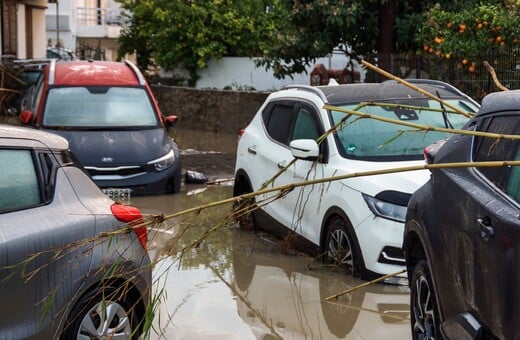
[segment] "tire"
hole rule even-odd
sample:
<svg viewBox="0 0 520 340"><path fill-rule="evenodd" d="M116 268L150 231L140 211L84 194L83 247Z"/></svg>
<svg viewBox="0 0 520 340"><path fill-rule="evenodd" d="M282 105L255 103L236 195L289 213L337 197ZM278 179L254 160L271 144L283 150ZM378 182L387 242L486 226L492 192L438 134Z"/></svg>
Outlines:
<svg viewBox="0 0 520 340"><path fill-rule="evenodd" d="M427 260L420 260L415 267L410 285L410 296L411 324L412 336L414 340L424 339L429 340L438 339L442 339L439 329L440 322L438 305L429 266Z"/></svg>
<svg viewBox="0 0 520 340"><path fill-rule="evenodd" d="M240 230L244 230L249 231L256 230L255 212L256 208L255 198L248 198L240 201L236 201L233 205L233 210L236 221ZM240 177L240 178L235 179L235 183L233 192L233 196L239 196L245 194L251 193L252 189L246 179Z"/></svg>
<svg viewBox="0 0 520 340"><path fill-rule="evenodd" d="M179 193L181 189L182 175L182 168L180 164L178 168L173 177L173 182L172 193L177 194L175 193Z"/></svg>
<svg viewBox="0 0 520 340"><path fill-rule="evenodd" d="M326 255L325 259L327 263L333 263L338 265L353 276L359 272L362 278L366 277L363 260L355 237L353 237L352 228L349 223L342 217L336 216L332 218L328 224L324 250Z"/></svg>
<svg viewBox="0 0 520 340"><path fill-rule="evenodd" d="M136 305L123 294L124 288L117 289L110 286L105 286L91 291L81 297L72 309L67 321L67 325L62 338L65 339L109 339L113 338L124 339L138 339L139 335L137 314L134 310ZM106 321L108 321L108 327L103 327Z"/></svg>

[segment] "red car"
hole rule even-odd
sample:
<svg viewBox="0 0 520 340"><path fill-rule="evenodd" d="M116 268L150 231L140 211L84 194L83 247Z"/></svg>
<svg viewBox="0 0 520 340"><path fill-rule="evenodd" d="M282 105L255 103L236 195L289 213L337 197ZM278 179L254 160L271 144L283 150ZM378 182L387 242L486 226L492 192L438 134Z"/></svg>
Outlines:
<svg viewBox="0 0 520 340"><path fill-rule="evenodd" d="M23 101L20 119L25 124L61 135L69 141L72 152L76 155L97 185L103 188L110 188L113 194L124 194L131 190L133 194L155 194L179 192L181 184L181 166L177 144L164 128L173 126L177 116L163 117L149 86L140 71L131 62L73 61L63 62L54 60L45 67L41 76Z"/></svg>

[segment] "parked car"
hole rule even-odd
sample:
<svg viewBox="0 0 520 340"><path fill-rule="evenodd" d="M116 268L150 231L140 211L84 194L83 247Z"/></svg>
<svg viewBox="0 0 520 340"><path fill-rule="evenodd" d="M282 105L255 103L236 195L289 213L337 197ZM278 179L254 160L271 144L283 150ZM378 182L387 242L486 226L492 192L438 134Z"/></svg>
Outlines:
<svg viewBox="0 0 520 340"><path fill-rule="evenodd" d="M54 58L66 61L70 61L75 60L77 59L75 55L71 50L63 48L64 47L48 47L46 50L46 57L50 59Z"/></svg>
<svg viewBox="0 0 520 340"><path fill-rule="evenodd" d="M124 195L131 190L134 195L179 192L181 185L181 165L177 145L166 129L172 127L177 117L173 116L163 117L151 90L140 71L130 62L73 61L67 62L59 62L52 60L35 85L34 90L26 100L26 109L20 113L20 120L25 124L61 135L68 140L72 151L91 175L96 184L103 188L111 188L110 192L120 195Z"/></svg>
<svg viewBox="0 0 520 340"><path fill-rule="evenodd" d="M404 121L440 127L460 127L468 120L465 116L444 110L442 105L409 88L393 83L353 84L311 87L307 86L291 86L270 94L239 139L235 171L234 196L259 190L272 177L296 158L296 162L280 174L269 186L279 186L311 179L325 178L358 172L422 164L424 146L446 136L442 133L413 131L409 128L351 115L342 126L318 145L316 139L344 118L345 114L338 111L324 109L324 104L331 105ZM252 223L255 227L267 230L281 237L296 236L296 246L316 256L323 254L329 260L340 264L353 273L359 273L363 279L404 269L404 256L402 252L402 235L407 203L412 193L428 179L427 170L364 177L300 187L283 193L264 194L256 197L257 209L248 220L240 220L243 228ZM465 111L477 111L477 105L451 89L419 84L421 88L434 94ZM389 106L373 105L358 107L363 102L381 102ZM424 109L396 106L394 104L413 105Z"/></svg>
<svg viewBox="0 0 520 340"><path fill-rule="evenodd" d="M413 339L517 339L520 332L520 307L517 300L520 295L520 275L517 268L520 262L520 167L470 167L454 169L432 169L430 180L414 193L409 203L404 234L404 248L411 291L411 324ZM425 149L428 162L440 163L520 160L519 140L460 135L456 135L446 141ZM520 90L489 94L485 97L478 113L466 126L466 130L503 134L520 135Z"/></svg>
<svg viewBox="0 0 520 340"><path fill-rule="evenodd" d="M136 339L142 330L146 309L149 303L152 282L149 258L146 251L147 233L146 227L137 226L126 231L122 226L142 220L140 211L133 207L114 203L94 184L68 149L68 142L62 137L41 131L19 127L0 125L0 299L4 307L0 311L0 339L79 339L84 338L107 339Z"/></svg>

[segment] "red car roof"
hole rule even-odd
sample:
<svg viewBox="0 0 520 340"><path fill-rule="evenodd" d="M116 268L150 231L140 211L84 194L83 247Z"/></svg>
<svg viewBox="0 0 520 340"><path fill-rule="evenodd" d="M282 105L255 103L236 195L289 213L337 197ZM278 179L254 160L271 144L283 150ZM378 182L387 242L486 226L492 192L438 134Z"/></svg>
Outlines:
<svg viewBox="0 0 520 340"><path fill-rule="evenodd" d="M66 85L72 85L83 86L94 85L101 86L105 85L118 86L136 86L140 85L140 80L136 71L126 63L116 62L92 61L72 61L68 62L56 62L55 66L54 79L53 84L57 86Z"/></svg>

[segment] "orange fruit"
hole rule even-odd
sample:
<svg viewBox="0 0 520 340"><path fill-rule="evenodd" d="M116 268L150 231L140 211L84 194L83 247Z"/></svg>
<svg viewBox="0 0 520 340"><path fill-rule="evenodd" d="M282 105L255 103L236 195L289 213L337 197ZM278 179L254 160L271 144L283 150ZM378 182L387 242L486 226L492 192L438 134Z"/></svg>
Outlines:
<svg viewBox="0 0 520 340"><path fill-rule="evenodd" d="M452 27L452 23L450 22L447 23L447 28L450 29Z"/></svg>
<svg viewBox="0 0 520 340"><path fill-rule="evenodd" d="M451 58L451 54L450 53L446 53L445 56L446 59L450 59Z"/></svg>
<svg viewBox="0 0 520 340"><path fill-rule="evenodd" d="M475 66L473 65L471 65L468 69L469 72L473 73L475 70Z"/></svg>
<svg viewBox="0 0 520 340"><path fill-rule="evenodd" d="M502 37L501 36L497 36L496 39L496 40L499 44L502 40Z"/></svg>
<svg viewBox="0 0 520 340"><path fill-rule="evenodd" d="M478 30L482 29L483 25L482 23L478 23L477 28Z"/></svg>
<svg viewBox="0 0 520 340"><path fill-rule="evenodd" d="M468 60L467 59L463 59L462 62L463 65L467 65L468 64Z"/></svg>

